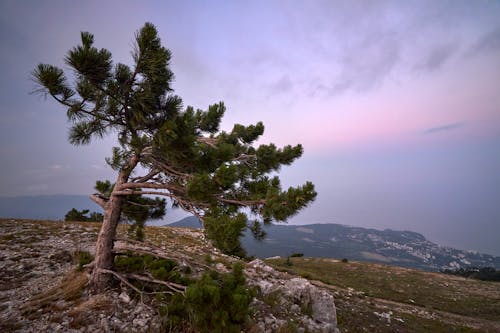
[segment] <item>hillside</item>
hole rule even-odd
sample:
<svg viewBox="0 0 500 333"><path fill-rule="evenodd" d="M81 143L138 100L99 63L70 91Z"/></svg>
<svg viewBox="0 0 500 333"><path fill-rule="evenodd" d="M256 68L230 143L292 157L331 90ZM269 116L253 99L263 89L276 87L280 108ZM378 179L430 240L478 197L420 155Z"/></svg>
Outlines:
<svg viewBox="0 0 500 333"><path fill-rule="evenodd" d="M251 305L253 312L250 323L243 332L304 332L301 327L310 332L336 332L336 322L342 332L500 332L500 284L466 279L458 277L384 265L317 258L291 258L291 266L284 258L261 261L243 262L248 284L259 289ZM153 306L155 299L146 293L139 295L123 283L117 283L114 289L103 295L90 297L85 291L86 273L75 271L79 253L92 253L99 223L67 223L43 221L0 219L0 332L165 332L164 320ZM195 229L170 227L146 227L146 243L138 243L127 239L125 227L120 225L116 253L155 253L157 257L174 259L182 267L190 267L191 279L207 270L228 272L233 263L242 261L222 254L208 244L201 232Z"/></svg>
<svg viewBox="0 0 500 333"><path fill-rule="evenodd" d="M445 269L454 269L471 266L480 267L494 267L500 270L500 257L470 251L466 251L438 245L428 240L421 234L409 231L381 230L354 227L337 224L311 224L299 226L273 224L264 228L267 234L262 242L256 241L248 232L243 239L242 243L248 254L263 258L274 256L280 256L285 257L293 253L301 253L309 257L338 258L388 264L431 271L439 271ZM189 217L170 225L189 227L199 227L200 225L196 218Z"/></svg>
<svg viewBox="0 0 500 333"><path fill-rule="evenodd" d="M310 279L317 285L330 288L335 291L338 320L341 332L372 332L376 333L403 332L421 333L432 332L500 332L500 282L485 282L447 275L378 264L355 262L343 262L339 260L318 258L290 258L291 263L287 263L285 259L270 259L265 261L278 269Z"/></svg>
<svg viewBox="0 0 500 333"><path fill-rule="evenodd" d="M104 294L90 295L86 288L88 273L84 266L93 254L99 223L87 223L0 219L0 332L201 332L206 333L215 331L212 326L222 328L222 332L238 332L242 329L246 332L338 332L333 291L312 285L308 280L275 270L259 260L244 262L237 258L224 255L210 245L199 230L182 228L146 227L146 242L137 242L127 237L126 225L119 226L115 249L115 285ZM241 272L247 284L242 286ZM237 263L243 270L238 272Z"/></svg>

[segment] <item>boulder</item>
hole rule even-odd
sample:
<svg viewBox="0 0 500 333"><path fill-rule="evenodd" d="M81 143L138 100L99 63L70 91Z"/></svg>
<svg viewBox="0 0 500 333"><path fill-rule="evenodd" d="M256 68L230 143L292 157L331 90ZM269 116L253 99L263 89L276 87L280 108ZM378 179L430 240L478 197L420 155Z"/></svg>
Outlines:
<svg viewBox="0 0 500 333"><path fill-rule="evenodd" d="M336 311L333 294L329 290L320 288L312 284L306 279L292 276L286 273L277 271L258 258L247 264L245 271L249 285L257 287L259 295L253 305L257 311L255 318L258 318L258 326L265 332L273 332L282 325L292 325L298 330L305 330L313 332L332 333L338 333Z"/></svg>

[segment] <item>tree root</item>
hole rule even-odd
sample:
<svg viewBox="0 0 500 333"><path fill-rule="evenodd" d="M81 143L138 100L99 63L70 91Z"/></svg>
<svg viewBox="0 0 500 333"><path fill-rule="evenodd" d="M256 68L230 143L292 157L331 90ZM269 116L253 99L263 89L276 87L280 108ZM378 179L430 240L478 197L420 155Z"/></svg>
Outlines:
<svg viewBox="0 0 500 333"><path fill-rule="evenodd" d="M173 295L175 293L180 293L184 294L186 287L182 285L171 282L159 280L154 278L131 273L125 274L121 274L112 270L104 269L99 269L99 272L110 274L112 275L141 296L141 301L144 294L156 294L160 293ZM146 292L140 290L128 281L128 279L132 279L165 286L172 291L150 292Z"/></svg>
<svg viewBox="0 0 500 333"><path fill-rule="evenodd" d="M124 274L124 276L132 279L139 280L155 284L159 284L165 286L173 291L173 292L178 293L184 293L186 287L182 285L176 283L155 279L151 277L148 277L141 275L130 273L126 274Z"/></svg>

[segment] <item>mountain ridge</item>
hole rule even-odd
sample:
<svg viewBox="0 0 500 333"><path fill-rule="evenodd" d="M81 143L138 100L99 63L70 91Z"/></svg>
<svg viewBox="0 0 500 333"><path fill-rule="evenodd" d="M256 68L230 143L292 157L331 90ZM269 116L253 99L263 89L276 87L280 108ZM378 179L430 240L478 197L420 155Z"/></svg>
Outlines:
<svg viewBox="0 0 500 333"><path fill-rule="evenodd" d="M500 268L500 257L468 250L461 250L450 247L439 245L428 240L422 234L412 231L401 231L389 229L380 230L371 228L354 227L338 224L317 223L304 225L284 225L274 224L263 227L267 234L263 241L254 240L250 233L246 232L241 242L249 255L264 258L276 256L286 257L294 253L301 253L308 257L329 258L345 258L349 260L364 261L387 264L430 271L436 271L469 267L491 267ZM171 226L201 228L200 222L194 217L188 217L168 225Z"/></svg>

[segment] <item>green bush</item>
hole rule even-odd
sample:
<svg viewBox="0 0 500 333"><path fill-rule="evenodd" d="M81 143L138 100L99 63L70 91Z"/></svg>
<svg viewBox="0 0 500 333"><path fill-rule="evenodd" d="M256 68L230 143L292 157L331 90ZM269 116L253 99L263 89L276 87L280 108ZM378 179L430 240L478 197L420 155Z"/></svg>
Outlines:
<svg viewBox="0 0 500 333"><path fill-rule="evenodd" d="M206 217L204 221L205 232L207 236L213 243L215 247L216 247L224 253L230 255L234 255L243 258L247 255L241 244L240 239L243 234L243 232L247 226L247 217L241 213L234 216L218 215Z"/></svg>
<svg viewBox="0 0 500 333"><path fill-rule="evenodd" d="M116 270L128 273L141 273L148 272L156 279L173 282L185 285L189 284L191 280L184 276L191 273L191 269L188 267L181 269L175 261L169 259L159 258L149 255L140 256L126 255L115 256L115 260L114 262Z"/></svg>
<svg viewBox="0 0 500 333"><path fill-rule="evenodd" d="M231 273L223 274L213 271L204 274L201 279L190 285L186 290L185 295L179 294L174 295L168 305L162 309L162 313L167 315L167 329L173 332L184 331L190 328L200 332L227 333L239 333L249 317L249 305L254 295L253 291L247 289L242 264L235 264Z"/></svg>
<svg viewBox="0 0 500 333"><path fill-rule="evenodd" d="M83 266L88 264L92 262L94 259L94 258L89 252L83 251L77 251L75 254L77 261L77 271L81 271L83 270Z"/></svg>
<svg viewBox="0 0 500 333"><path fill-rule="evenodd" d="M67 212L64 218L65 221L69 221L90 222L102 222L104 217L102 213L94 212L90 213L90 216L86 216L89 212L89 210L82 210L80 211L74 208L71 209L71 210Z"/></svg>

